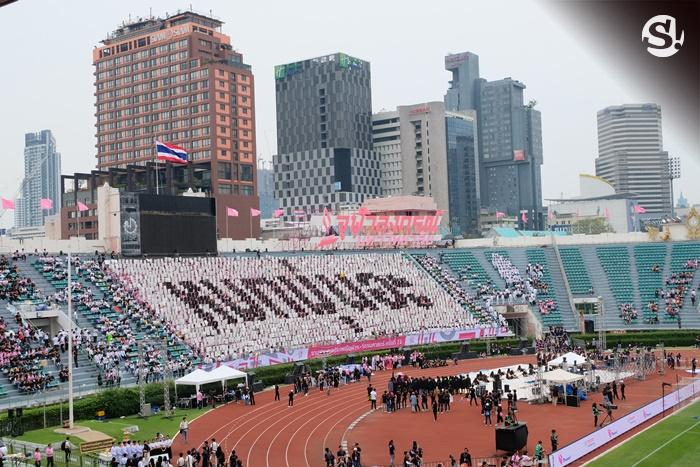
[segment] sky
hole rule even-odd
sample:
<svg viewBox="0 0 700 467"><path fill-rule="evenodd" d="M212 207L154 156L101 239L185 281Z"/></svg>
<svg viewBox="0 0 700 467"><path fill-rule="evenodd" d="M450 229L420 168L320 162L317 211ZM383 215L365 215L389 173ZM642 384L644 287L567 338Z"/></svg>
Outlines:
<svg viewBox="0 0 700 467"><path fill-rule="evenodd" d="M232 44L252 67L255 79L258 160L270 161L276 149L274 65L341 51L371 62L373 111L443 99L450 75L444 68L444 55L468 50L480 56L480 76L489 80L511 77L525 83L525 102L535 99L542 116L544 163L542 168L543 198L578 194L578 173L595 173L594 160L597 154L596 112L607 106L625 103L654 102L654 96L639 90L610 63L601 58L542 2L510 0L430 1L403 0L336 2L309 0L287 1L173 0L23 0L0 9L0 142L0 156L4 166L0 174L0 196L14 198L23 176L24 133L51 128L62 156L62 172L89 171L95 167L94 86L91 50L123 21L151 14L159 16L190 8L224 20L223 32L230 36ZM681 191L692 202L700 202L700 165L694 141L684 140L671 112L663 114L664 149L681 158L683 176L674 185L676 199ZM11 212L0 217L0 227L12 226Z"/></svg>

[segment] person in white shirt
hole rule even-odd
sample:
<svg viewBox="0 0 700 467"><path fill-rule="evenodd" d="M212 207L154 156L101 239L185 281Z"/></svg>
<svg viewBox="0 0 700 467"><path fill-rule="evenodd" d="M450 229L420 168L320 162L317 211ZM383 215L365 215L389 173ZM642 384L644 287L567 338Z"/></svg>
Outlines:
<svg viewBox="0 0 700 467"><path fill-rule="evenodd" d="M188 432L189 426L186 417L183 417L179 427L180 431L180 433L183 437L184 439L184 443L187 444L188 436Z"/></svg>

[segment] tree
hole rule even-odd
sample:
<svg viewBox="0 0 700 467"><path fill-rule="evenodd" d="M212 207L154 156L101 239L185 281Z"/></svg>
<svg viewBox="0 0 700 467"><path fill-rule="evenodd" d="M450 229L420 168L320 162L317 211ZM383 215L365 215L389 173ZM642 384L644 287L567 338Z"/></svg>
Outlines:
<svg viewBox="0 0 700 467"><path fill-rule="evenodd" d="M604 218L596 217L598 218L582 219L572 225L572 234L589 234L612 233L616 232Z"/></svg>

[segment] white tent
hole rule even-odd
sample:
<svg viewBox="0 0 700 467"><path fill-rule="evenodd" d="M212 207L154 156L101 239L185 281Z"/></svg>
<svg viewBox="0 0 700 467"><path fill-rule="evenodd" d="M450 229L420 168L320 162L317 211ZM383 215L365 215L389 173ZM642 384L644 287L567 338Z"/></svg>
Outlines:
<svg viewBox="0 0 700 467"><path fill-rule="evenodd" d="M548 365L553 366L558 366L564 364L564 359L566 359L566 365L572 365L575 363L578 365L583 365L587 360L587 358L573 352L569 352L552 360L548 362Z"/></svg>
<svg viewBox="0 0 700 467"><path fill-rule="evenodd" d="M574 374L561 369L556 369L551 371L543 373L543 379L549 383L562 384L567 384L576 381L584 379L583 375Z"/></svg>
<svg viewBox="0 0 700 467"><path fill-rule="evenodd" d="M232 368L225 365L223 365L209 372L199 369L197 369L190 373L176 380L175 383L179 385L194 385L198 391L201 385L217 382L221 382L222 386L224 386L226 381L233 379L244 378L248 377L246 373Z"/></svg>

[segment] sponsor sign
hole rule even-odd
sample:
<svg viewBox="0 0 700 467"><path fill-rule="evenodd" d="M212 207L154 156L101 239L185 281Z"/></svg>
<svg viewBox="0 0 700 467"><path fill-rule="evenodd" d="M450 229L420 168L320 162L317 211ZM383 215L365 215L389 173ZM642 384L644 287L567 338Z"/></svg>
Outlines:
<svg viewBox="0 0 700 467"><path fill-rule="evenodd" d="M664 409L668 409L691 397L696 393L700 392L700 384L694 386L692 383L656 400L637 410L618 419L609 425L594 432L560 449L549 456L550 467L563 467L574 462L639 425L660 414Z"/></svg>
<svg viewBox="0 0 700 467"><path fill-rule="evenodd" d="M455 341L461 341L489 337L504 337L512 335L507 327L494 327L490 328L475 328L426 331L394 337L335 344L325 345L317 345L309 347L278 352L259 354L226 362L224 363L231 367L242 370L284 363L288 363L327 356L343 355L351 353L384 350L399 347L405 347Z"/></svg>

